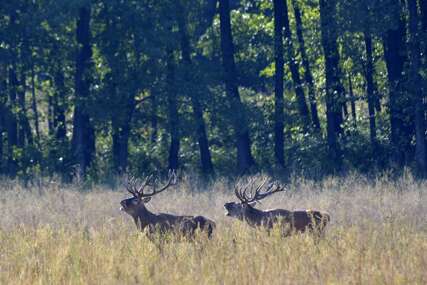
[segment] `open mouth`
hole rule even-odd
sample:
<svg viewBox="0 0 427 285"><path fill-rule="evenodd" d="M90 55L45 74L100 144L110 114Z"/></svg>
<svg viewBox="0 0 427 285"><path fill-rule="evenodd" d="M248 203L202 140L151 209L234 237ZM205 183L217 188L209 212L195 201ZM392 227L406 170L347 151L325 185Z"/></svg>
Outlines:
<svg viewBox="0 0 427 285"><path fill-rule="evenodd" d="M224 209L227 211L223 214L225 214L225 216L230 216L229 209L228 210L227 205L224 205Z"/></svg>

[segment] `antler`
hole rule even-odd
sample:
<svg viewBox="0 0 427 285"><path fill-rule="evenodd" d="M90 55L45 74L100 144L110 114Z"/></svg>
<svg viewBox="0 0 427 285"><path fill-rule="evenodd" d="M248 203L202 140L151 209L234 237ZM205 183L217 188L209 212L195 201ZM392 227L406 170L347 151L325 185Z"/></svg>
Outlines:
<svg viewBox="0 0 427 285"><path fill-rule="evenodd" d="M273 182L268 185L266 190L262 193L259 191L261 190L260 188L255 192L254 199L258 201L259 200L263 199L266 197L278 192L285 191L286 188L284 186L280 186L277 182Z"/></svg>
<svg viewBox="0 0 427 285"><path fill-rule="evenodd" d="M142 182L138 179L132 176L128 177L127 181L126 186L127 191L129 192L137 198L150 197L155 195L165 190L172 185L175 185L177 182L177 177L175 171L171 170L169 172L169 178L167 183L157 191L155 183L154 176L153 174L150 175ZM144 193L144 191L147 186L151 187L153 189L151 193Z"/></svg>
<svg viewBox="0 0 427 285"><path fill-rule="evenodd" d="M276 182L269 183L266 187L266 190L262 191L266 184L269 178L264 178L258 185L255 189L253 189L255 182L255 178L250 178L245 184L238 182L235 186L235 194L238 199L243 203L249 203L261 200L268 196L277 192L285 191L285 187L282 187ZM250 192L248 195L248 191Z"/></svg>
<svg viewBox="0 0 427 285"><path fill-rule="evenodd" d="M126 190L137 198L143 197L143 192L146 187L152 184L153 180L153 175L151 174L142 182L138 179L133 176L128 176L126 183Z"/></svg>
<svg viewBox="0 0 427 285"><path fill-rule="evenodd" d="M176 185L177 181L177 177L175 171L173 170L169 170L169 178L167 183L162 187L158 190L156 189L156 185L150 185L152 188L153 189L151 193L147 193L139 192L141 193L141 197L150 197L155 195L165 190L171 186L172 185Z"/></svg>

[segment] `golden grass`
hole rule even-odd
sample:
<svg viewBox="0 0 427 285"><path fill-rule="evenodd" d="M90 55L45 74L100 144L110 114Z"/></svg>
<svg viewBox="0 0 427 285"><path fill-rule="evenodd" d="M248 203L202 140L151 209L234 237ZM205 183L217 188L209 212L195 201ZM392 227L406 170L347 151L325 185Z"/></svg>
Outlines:
<svg viewBox="0 0 427 285"><path fill-rule="evenodd" d="M221 204L233 198L228 183L219 181L201 193L194 192L195 183L185 182L176 190L165 192L154 198L148 207L153 210L181 214L203 214L217 221L218 227L212 241L200 236L195 242L169 242L161 245L150 241L142 234L137 232L130 218L118 210L120 200L128 195L123 191L115 191L99 188L89 192L79 191L75 189L59 189L59 185L52 183L36 189L24 189L7 180L0 185L0 284L427 284L427 185L418 183L407 176L396 182L380 179L370 182L362 177L351 176L345 179L330 178L318 183L299 181L292 184L288 193L277 195L258 207L315 208L328 211L332 218L325 237L319 241L308 235L297 235L283 239L276 231L270 235L225 217Z"/></svg>

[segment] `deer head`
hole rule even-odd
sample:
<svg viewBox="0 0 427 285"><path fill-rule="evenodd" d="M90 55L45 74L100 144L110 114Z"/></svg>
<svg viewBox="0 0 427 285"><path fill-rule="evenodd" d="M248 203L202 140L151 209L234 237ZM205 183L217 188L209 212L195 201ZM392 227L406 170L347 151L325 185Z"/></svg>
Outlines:
<svg viewBox="0 0 427 285"><path fill-rule="evenodd" d="M120 210L125 212L134 217L141 211L145 209L145 204L149 202L153 196L158 194L165 190L171 186L176 184L177 179L176 175L174 171L169 171L169 178L166 184L158 189L156 183L155 179L153 175L148 176L145 180L141 180L131 176L127 177L126 186L127 191L133 195L133 197L120 201L121 206ZM147 188L152 189L148 192L146 192Z"/></svg>
<svg viewBox="0 0 427 285"><path fill-rule="evenodd" d="M236 197L241 201L239 202L230 202L225 204L224 206L227 211L226 215L228 216L237 218L241 220L248 216L249 213L253 208L257 201L259 201L275 193L280 192L285 190L285 188L280 186L277 182L268 183L268 178L262 179L260 183L256 183L256 178L250 178L244 182L240 180L234 187Z"/></svg>

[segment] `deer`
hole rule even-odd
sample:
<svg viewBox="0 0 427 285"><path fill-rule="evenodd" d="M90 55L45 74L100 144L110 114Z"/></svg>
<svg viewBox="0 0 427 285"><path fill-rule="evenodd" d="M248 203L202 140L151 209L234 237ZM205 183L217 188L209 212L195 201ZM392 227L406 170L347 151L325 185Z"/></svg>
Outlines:
<svg viewBox="0 0 427 285"><path fill-rule="evenodd" d="M234 189L235 195L240 202L230 202L223 204L226 211L226 215L248 223L251 227L261 227L270 231L275 225L279 225L282 236L286 237L294 233L298 232L302 233L308 231L322 235L327 224L330 220L330 214L316 210L301 210L291 211L284 209L258 210L254 207L256 203L265 198L276 193L285 191L287 189L276 182L267 183L268 179L263 179L262 182L254 186L255 182L253 179L246 183L239 182L235 184Z"/></svg>
<svg viewBox="0 0 427 285"><path fill-rule="evenodd" d="M144 182L132 176L128 177L126 181L126 189L133 197L120 201L121 206L120 210L130 215L133 219L137 227L140 231L145 232L150 236L157 233L161 236L169 233L181 235L191 239L195 237L195 234L198 229L202 232L206 233L210 239L216 226L215 222L202 216L181 216L164 213L154 213L147 209L146 204L156 195L166 190L171 186L176 185L176 176L175 172L170 172L168 182L158 190L153 175L148 176ZM147 188L151 188L151 192L147 192Z"/></svg>

